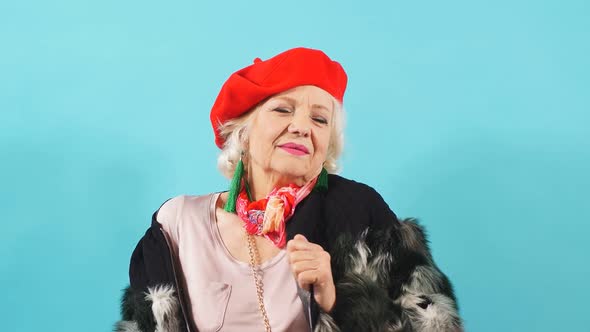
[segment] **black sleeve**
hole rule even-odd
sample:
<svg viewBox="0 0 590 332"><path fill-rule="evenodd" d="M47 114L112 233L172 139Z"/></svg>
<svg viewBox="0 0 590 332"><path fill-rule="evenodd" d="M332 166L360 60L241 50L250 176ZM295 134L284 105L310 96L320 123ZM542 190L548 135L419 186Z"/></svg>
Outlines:
<svg viewBox="0 0 590 332"><path fill-rule="evenodd" d="M327 215L326 219L333 274L336 290L336 303L331 313L320 313L317 323L331 331L386 331L400 325L402 315L400 306L394 304L389 294L388 288L389 278L378 262L384 257L374 249L379 245L384 245L388 241L383 234L393 228L399 227L399 222L395 214L377 191L366 185L352 181L334 189L342 189L335 195L331 195L326 201Z"/></svg>
<svg viewBox="0 0 590 332"><path fill-rule="evenodd" d="M141 331L146 332L162 329L161 325L163 321L167 323L173 322L175 327L174 332L186 331L184 319L179 309L173 312L167 313L169 318L156 317L153 307L153 302L147 298L148 294L162 293L169 289L173 290L166 295L171 296L165 300L173 299L172 302L177 303L179 298L177 292L171 252L162 229L157 221L158 210L152 215L152 225L145 233L136 246L131 257L129 269L129 277L130 285L125 290L121 302L121 312L122 320L116 323L115 332Z"/></svg>
<svg viewBox="0 0 590 332"><path fill-rule="evenodd" d="M174 284L174 276L173 271L169 268L173 263L171 259L170 251L163 233L156 221L157 211L152 215L152 225L146 232L135 248L132 255L130 263L129 272L130 285L132 289L144 291L150 286L161 284Z"/></svg>
<svg viewBox="0 0 590 332"><path fill-rule="evenodd" d="M417 332L424 331L461 331L462 326L451 284L446 276L438 269L431 256L423 228L413 219L405 219L400 221L380 195L373 188L361 184L353 185L354 192L339 192L339 200L328 201L327 209L339 208L332 216L336 216L336 220L327 220L327 231L332 237L330 248L334 281L336 286L336 305L331 313L321 313L317 323L333 331L384 331L388 330Z"/></svg>

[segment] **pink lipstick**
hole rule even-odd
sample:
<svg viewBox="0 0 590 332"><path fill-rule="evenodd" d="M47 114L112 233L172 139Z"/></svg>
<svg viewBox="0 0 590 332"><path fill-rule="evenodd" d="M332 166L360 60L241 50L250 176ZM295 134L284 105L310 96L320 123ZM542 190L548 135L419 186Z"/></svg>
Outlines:
<svg viewBox="0 0 590 332"><path fill-rule="evenodd" d="M279 146L281 148L291 154L299 156L302 155L309 154L308 150L305 146L293 143L287 143Z"/></svg>

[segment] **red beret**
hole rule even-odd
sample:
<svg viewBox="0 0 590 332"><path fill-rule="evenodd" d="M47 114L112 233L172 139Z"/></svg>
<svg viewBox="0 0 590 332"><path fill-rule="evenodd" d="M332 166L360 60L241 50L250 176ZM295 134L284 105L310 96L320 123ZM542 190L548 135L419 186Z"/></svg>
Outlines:
<svg viewBox="0 0 590 332"><path fill-rule="evenodd" d="M222 149L224 141L219 134L219 125L224 123L228 120L238 117L247 112L263 100L277 93L302 85L311 85L316 86L326 91L339 101L342 102L347 82L347 75L339 63L331 60L326 54L319 50L304 48L294 48L279 54L267 60L263 61L258 58L254 60L253 64L237 71L231 75L222 87L211 110L210 117L215 134L215 144Z"/></svg>

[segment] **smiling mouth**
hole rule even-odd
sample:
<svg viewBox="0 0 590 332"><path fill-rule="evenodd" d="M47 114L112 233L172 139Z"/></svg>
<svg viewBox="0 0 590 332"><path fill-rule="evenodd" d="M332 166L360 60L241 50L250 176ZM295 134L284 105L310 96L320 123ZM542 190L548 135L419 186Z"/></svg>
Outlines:
<svg viewBox="0 0 590 332"><path fill-rule="evenodd" d="M279 146L279 147L290 154L299 156L309 154L308 150L305 146L297 144L291 143L288 143L284 144Z"/></svg>

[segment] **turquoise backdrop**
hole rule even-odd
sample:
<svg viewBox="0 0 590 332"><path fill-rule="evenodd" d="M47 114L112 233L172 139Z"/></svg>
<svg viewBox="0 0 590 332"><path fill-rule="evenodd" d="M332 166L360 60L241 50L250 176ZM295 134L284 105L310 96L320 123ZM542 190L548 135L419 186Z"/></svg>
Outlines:
<svg viewBox="0 0 590 332"><path fill-rule="evenodd" d="M8 0L0 3L0 172L2 227L0 245L3 331L108 332L118 317L121 289L126 285L129 256L150 221L151 213L168 198L180 194L200 194L226 189L227 182L216 169L216 150L208 118L209 110L225 78L257 57L266 58L293 46L319 48L343 64L350 78L345 101L347 112L346 146L342 175L374 186L400 217L418 216L429 231L434 258L453 281L468 331L590 331L589 299L590 167L590 2L583 0L559 1L458 1L220 1Z"/></svg>

